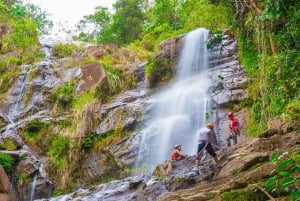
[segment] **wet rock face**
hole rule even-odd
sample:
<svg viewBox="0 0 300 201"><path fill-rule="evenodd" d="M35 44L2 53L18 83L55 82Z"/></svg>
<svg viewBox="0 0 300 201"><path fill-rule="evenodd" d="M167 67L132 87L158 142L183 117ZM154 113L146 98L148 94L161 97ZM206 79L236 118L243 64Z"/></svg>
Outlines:
<svg viewBox="0 0 300 201"><path fill-rule="evenodd" d="M117 128L124 130L134 130L137 125L143 121L144 116L144 112L146 104L143 100L147 94L147 90L142 88L139 89L125 92L125 93L120 95L115 99L111 102L103 106L101 112L102 120L99 126L96 130L96 133L99 135L104 134Z"/></svg>
<svg viewBox="0 0 300 201"><path fill-rule="evenodd" d="M21 137L15 128L12 126L6 129L1 135L1 139L6 149L1 152L11 155L14 159L14 165L15 165L12 176L10 174L11 180L14 180L13 184L18 200L23 201L29 201L30 195L34 179L35 177L35 197L38 198L45 197L49 197L52 190L52 184L48 180L46 176L41 174L41 161L36 157L34 152L28 147L24 145L23 141ZM10 188L8 179L5 179L5 172L0 170L0 180L2 184L2 191L7 193ZM5 195L0 195L3 196L4 201ZM11 142L8 144L6 143Z"/></svg>
<svg viewBox="0 0 300 201"><path fill-rule="evenodd" d="M247 87L249 80L245 71L241 65L240 67L238 56L237 44L236 40L232 37L228 35L224 35L220 44L215 44L209 51L209 56L210 74L212 81L212 85L210 88L209 92L211 99L211 103L208 110L211 115L213 120L216 125L216 131L218 138L219 144L223 147L227 147L226 139L230 134L229 126L229 121L227 114L229 111L228 106L231 105L238 107L238 103L248 97ZM244 130L248 114L246 110L239 110L242 108L234 108L235 112L235 116L240 120L241 132L241 136L237 141L244 141L246 137Z"/></svg>
<svg viewBox="0 0 300 201"><path fill-rule="evenodd" d="M197 175L194 170L195 164L195 156L190 156L185 159L178 161L174 161L166 160L164 163L157 166L153 174L159 178L163 179L165 181L167 189L172 192L172 191L176 191L182 189L189 188L194 186L198 183L206 181L211 181L215 175L216 169L216 164L211 160L211 156L205 155L200 164L200 175Z"/></svg>
<svg viewBox="0 0 300 201"><path fill-rule="evenodd" d="M105 150L111 153L114 157L116 161L120 167L134 166L138 153L141 137L140 133L135 133L125 138L121 141L117 143L106 148Z"/></svg>
<svg viewBox="0 0 300 201"><path fill-rule="evenodd" d="M113 157L108 153L93 153L88 155L85 161L82 165L81 171L81 177L85 182L89 182L94 181L102 176L104 177L109 174L114 174L114 173L118 168L118 167Z"/></svg>
<svg viewBox="0 0 300 201"><path fill-rule="evenodd" d="M239 64L237 46L236 40L234 38L230 38L228 35L224 35L221 44L214 46L209 52L209 59L211 71L212 84L211 91L212 99L214 103L220 108L224 107L227 103L231 103L238 102L248 97L247 89L245 89L249 81L245 72L243 68Z"/></svg>
<svg viewBox="0 0 300 201"><path fill-rule="evenodd" d="M98 200L113 201L118 200L129 201L142 201L157 200L158 197L163 194L167 191L163 182L163 181L157 179L146 175L136 176L127 178L123 180L118 180L96 186L92 189L80 189L70 194L58 197L48 200L51 201L76 200L87 201ZM38 201L45 201L49 199L41 199Z"/></svg>
<svg viewBox="0 0 300 201"><path fill-rule="evenodd" d="M48 179L41 168L41 162L35 155L28 147L24 147L23 149L13 153L16 158L18 162L14 173L19 179L16 184L17 188L18 196L20 201L29 201L31 193L34 189L34 198L46 198L50 196L53 189L53 185Z"/></svg>
<svg viewBox="0 0 300 201"><path fill-rule="evenodd" d="M111 102L107 104L102 106L101 113L102 120L95 132L98 135L105 135L105 133L113 131L116 128L120 129L124 132L128 132L133 131L140 125L141 125L146 117L146 112L147 112L149 103L146 102L145 99L149 91L142 86L135 90L125 92L117 97ZM134 165L138 152L139 145L140 141L140 134L134 132L133 134L125 138L119 142L111 145L105 148L105 152L106 151L113 155L114 158L118 165L121 167Z"/></svg>

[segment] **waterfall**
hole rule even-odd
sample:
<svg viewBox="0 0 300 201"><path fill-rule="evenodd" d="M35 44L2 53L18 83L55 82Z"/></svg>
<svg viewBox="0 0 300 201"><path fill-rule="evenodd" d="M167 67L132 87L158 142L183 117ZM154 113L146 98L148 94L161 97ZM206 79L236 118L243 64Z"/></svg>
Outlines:
<svg viewBox="0 0 300 201"><path fill-rule="evenodd" d="M178 63L175 81L165 88L158 94L154 96L154 103L149 122L144 123L147 125L141 130L141 144L136 165L139 170L141 167L143 172L152 172L156 165L170 158L171 152L175 144L182 144L182 153L190 155L194 155L197 148L197 140L196 131L201 127L205 125L205 121L206 107L209 99L207 93L208 88L210 84L210 80L208 77L208 53L206 45L209 34L208 30L201 28L188 33L184 38L184 43Z"/></svg>
<svg viewBox="0 0 300 201"><path fill-rule="evenodd" d="M23 99L26 91L26 88L28 80L28 75L30 72L32 66L30 65L23 65L21 66L22 68L21 73L19 77L15 88L13 93L15 96L15 98L9 106L8 115L8 116L12 122L13 122L18 115L22 106Z"/></svg>
<svg viewBox="0 0 300 201"><path fill-rule="evenodd" d="M36 171L33 176L33 180L31 188L30 197L30 201L33 201L34 200L34 196L36 184L38 175L38 171Z"/></svg>
<svg viewBox="0 0 300 201"><path fill-rule="evenodd" d="M34 109L30 114L24 118L24 114L29 111L33 108L35 109L39 107L38 103L39 104L43 103L43 86L45 88L48 77L51 76L51 72L49 73L51 62L51 53L52 47L59 41L43 39L44 38L40 39L42 47L42 51L44 52L45 56L43 60L39 62L29 65L20 65L21 72L18 78L15 83L15 86L11 94L12 97L9 103L9 106L7 111L7 115L9 123L4 129L8 130L12 128L17 130L17 126L18 122L30 117L30 115L34 115L34 113L38 113ZM28 188L31 191L26 192L26 200L33 201L37 190L36 186L40 184L38 182L37 184L38 176L45 181L47 178L45 170L43 168L42 162L39 167L32 175L32 180L31 187L29 184ZM25 97L30 84L30 83L34 82L35 86L33 93L30 100L31 104L24 105L24 97ZM31 71L36 70L37 67L42 72L40 76L33 81L30 75ZM30 154L33 152L28 152L28 147L24 145L20 151ZM35 164L40 162L35 155L31 155L35 160Z"/></svg>

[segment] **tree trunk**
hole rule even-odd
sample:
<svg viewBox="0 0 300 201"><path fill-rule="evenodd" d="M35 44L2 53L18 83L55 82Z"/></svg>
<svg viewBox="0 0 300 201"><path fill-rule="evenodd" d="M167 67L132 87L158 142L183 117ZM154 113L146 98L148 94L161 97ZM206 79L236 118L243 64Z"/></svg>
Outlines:
<svg viewBox="0 0 300 201"><path fill-rule="evenodd" d="M255 3L254 0L250 0L250 6L255 10L256 14L259 14L260 12L260 10Z"/></svg>

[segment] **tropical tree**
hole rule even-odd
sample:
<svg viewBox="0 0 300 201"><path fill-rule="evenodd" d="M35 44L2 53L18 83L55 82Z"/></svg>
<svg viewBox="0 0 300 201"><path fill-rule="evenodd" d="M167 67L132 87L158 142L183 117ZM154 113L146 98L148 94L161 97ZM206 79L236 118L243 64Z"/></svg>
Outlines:
<svg viewBox="0 0 300 201"><path fill-rule="evenodd" d="M80 31L79 38L80 39L86 41L96 41L96 43L101 44L105 44L112 43L114 38L113 35L110 30L111 15L106 7L105 7L100 6L95 8L95 13L90 15L84 16L84 17L77 25L78 30Z"/></svg>
<svg viewBox="0 0 300 201"><path fill-rule="evenodd" d="M39 7L33 4L27 4L26 3L25 8L30 18L34 21L37 26L38 29L40 33L46 34L49 33L53 26L53 22L51 21L47 18L49 15L46 11L44 11Z"/></svg>
<svg viewBox="0 0 300 201"><path fill-rule="evenodd" d="M115 4L113 6L115 10L115 13L113 17L111 26L111 30L115 35L115 43L119 45L127 44L135 40L140 39L141 39L143 31L143 25L146 17L144 12L143 11L144 0L117 0Z"/></svg>
<svg viewBox="0 0 300 201"><path fill-rule="evenodd" d="M153 27L152 28L160 26L165 24L173 30L177 30L181 29L184 25L186 18L186 13L183 12L182 7L185 1L183 0L155 0L155 3L152 10L153 12L152 18L149 27Z"/></svg>

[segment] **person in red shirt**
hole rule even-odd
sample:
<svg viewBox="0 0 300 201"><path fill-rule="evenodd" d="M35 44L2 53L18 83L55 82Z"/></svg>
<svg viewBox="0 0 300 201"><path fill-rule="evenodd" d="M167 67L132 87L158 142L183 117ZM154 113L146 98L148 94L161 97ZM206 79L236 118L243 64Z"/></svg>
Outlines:
<svg viewBox="0 0 300 201"><path fill-rule="evenodd" d="M175 144L174 149L171 154L171 159L174 160L181 160L187 157L187 155L185 155L181 154L181 145L176 145Z"/></svg>
<svg viewBox="0 0 300 201"><path fill-rule="evenodd" d="M230 147L231 145L231 139L233 140L234 144L237 144L237 136L240 136L240 133L239 122L238 118L234 117L234 113L233 112L229 112L227 115L230 120L229 125L230 131L231 133L227 139L227 146Z"/></svg>

